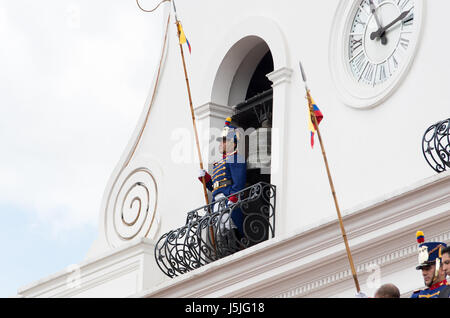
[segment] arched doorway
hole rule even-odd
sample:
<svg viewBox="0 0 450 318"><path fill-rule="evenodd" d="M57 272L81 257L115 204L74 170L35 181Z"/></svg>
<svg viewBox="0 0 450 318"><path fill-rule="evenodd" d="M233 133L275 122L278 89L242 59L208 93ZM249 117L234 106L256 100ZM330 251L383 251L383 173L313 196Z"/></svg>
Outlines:
<svg viewBox="0 0 450 318"><path fill-rule="evenodd" d="M272 53L264 40L255 36L248 36L238 41L228 52L222 62L217 73L213 88L213 101L219 103L226 103L232 110L232 118L235 125L241 128L242 135L239 144L239 152L245 157L247 164L247 186L263 181L270 184L272 114L273 104L273 95L272 82L265 76L274 71L274 64Z"/></svg>

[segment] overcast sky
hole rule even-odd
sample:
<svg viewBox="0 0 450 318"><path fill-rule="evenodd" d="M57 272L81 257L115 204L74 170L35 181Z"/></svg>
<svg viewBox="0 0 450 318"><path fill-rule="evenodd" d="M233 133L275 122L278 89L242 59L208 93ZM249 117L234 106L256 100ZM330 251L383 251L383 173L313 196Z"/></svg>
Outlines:
<svg viewBox="0 0 450 318"><path fill-rule="evenodd" d="M0 0L0 254L0 297L14 296L18 288L61 270L70 265L82 261L96 235L102 196L110 176L132 134L148 94L159 52L162 24L162 9L155 14L143 13L132 0ZM151 7L157 0L140 0L142 6Z"/></svg>

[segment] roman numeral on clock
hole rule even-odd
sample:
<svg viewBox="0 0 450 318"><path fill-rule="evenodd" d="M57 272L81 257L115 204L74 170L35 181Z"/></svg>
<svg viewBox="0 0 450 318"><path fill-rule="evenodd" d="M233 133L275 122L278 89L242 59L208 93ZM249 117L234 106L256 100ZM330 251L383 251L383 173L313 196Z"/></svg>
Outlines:
<svg viewBox="0 0 450 318"><path fill-rule="evenodd" d="M406 50L407 50L410 41L408 39L404 38L400 38L399 44Z"/></svg>
<svg viewBox="0 0 450 318"><path fill-rule="evenodd" d="M387 76L386 71L386 64L384 63L379 65L379 73L378 80L381 82L385 80L386 80Z"/></svg>
<svg viewBox="0 0 450 318"><path fill-rule="evenodd" d="M366 57L364 54L358 54L354 59L356 70L357 68L358 73L363 72L361 72L367 62Z"/></svg>
<svg viewBox="0 0 450 318"><path fill-rule="evenodd" d="M410 0L398 0L397 6L398 5L399 5L402 11L403 11L406 5L408 4Z"/></svg>
<svg viewBox="0 0 450 318"><path fill-rule="evenodd" d="M414 19L414 13L412 12L403 20L403 24L405 25L409 25L412 24L412 23Z"/></svg>
<svg viewBox="0 0 450 318"><path fill-rule="evenodd" d="M394 54L396 53L394 53L388 60L388 62L387 60L388 65L391 75L393 72L393 71L397 69L399 64L398 63L397 59Z"/></svg>
<svg viewBox="0 0 450 318"><path fill-rule="evenodd" d="M355 22L364 26L366 25L367 21L363 21L360 16L359 16L355 18Z"/></svg>
<svg viewBox="0 0 450 318"><path fill-rule="evenodd" d="M364 79L364 80L368 82L372 82L374 78L375 70L375 65L371 63L369 63L365 70Z"/></svg>
<svg viewBox="0 0 450 318"><path fill-rule="evenodd" d="M354 39L351 40L351 48L354 52L355 51L360 47L362 46L362 38L358 40Z"/></svg>

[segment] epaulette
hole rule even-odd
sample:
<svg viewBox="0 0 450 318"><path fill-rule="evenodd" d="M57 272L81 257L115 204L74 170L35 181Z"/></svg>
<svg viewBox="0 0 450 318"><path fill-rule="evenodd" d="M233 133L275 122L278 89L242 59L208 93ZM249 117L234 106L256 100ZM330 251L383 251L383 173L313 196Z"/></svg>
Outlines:
<svg viewBox="0 0 450 318"><path fill-rule="evenodd" d="M420 296L420 294L421 290L414 290L410 297L411 298L419 298Z"/></svg>

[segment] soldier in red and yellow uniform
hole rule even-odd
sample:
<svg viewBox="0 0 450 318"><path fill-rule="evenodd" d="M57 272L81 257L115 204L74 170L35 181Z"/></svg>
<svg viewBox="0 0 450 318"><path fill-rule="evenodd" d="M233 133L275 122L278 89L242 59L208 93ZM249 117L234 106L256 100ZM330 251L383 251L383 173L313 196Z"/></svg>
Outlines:
<svg viewBox="0 0 450 318"><path fill-rule="evenodd" d="M448 298L449 287L446 279L446 275L442 266L441 267L442 257L442 250L448 246L442 242L424 242L424 235L422 231L418 231L416 235L419 244L418 248L419 252L419 264L416 268L417 270L421 270L424 281L424 283L428 288L420 290L414 291L410 298Z"/></svg>
<svg viewBox="0 0 450 318"><path fill-rule="evenodd" d="M244 189L246 182L246 163L244 158L237 153L237 143L239 139L239 134L236 127L231 125L231 118L227 118L225 124L222 137L220 137L220 150L222 154L222 159L214 163L212 172L210 174L200 169L199 176L200 181L204 175L207 189L212 192L213 199L213 203L222 198L228 197L229 203L236 203L238 199L234 194ZM231 218L222 216L222 226L228 230L238 229L238 236L244 236L243 225L243 214L240 208L234 208L231 213Z"/></svg>

